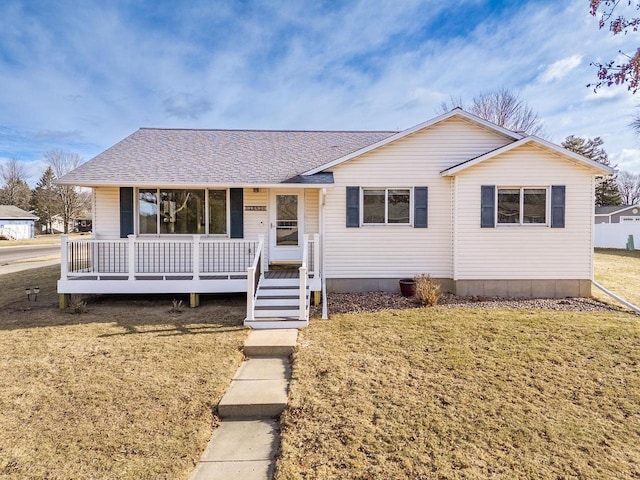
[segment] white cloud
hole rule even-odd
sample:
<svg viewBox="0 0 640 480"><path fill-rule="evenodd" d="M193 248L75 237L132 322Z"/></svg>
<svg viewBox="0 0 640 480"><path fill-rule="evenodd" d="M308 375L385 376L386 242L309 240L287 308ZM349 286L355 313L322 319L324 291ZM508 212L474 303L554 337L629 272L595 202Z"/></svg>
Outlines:
<svg viewBox="0 0 640 480"><path fill-rule="evenodd" d="M612 155L610 160L613 165L617 165L617 170L625 170L637 173L640 173L640 149L623 148L619 153Z"/></svg>
<svg viewBox="0 0 640 480"><path fill-rule="evenodd" d="M579 66L582 60L582 55L576 54L557 61L548 66L540 76L540 80L544 83L548 83L554 80L559 80L563 78L573 70Z"/></svg>

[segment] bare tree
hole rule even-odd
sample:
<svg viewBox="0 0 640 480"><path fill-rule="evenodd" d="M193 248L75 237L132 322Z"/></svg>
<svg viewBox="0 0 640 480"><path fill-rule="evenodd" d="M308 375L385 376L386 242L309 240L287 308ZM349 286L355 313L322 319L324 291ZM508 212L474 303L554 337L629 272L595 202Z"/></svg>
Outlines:
<svg viewBox="0 0 640 480"><path fill-rule="evenodd" d="M31 194L31 190L25 180L26 176L26 172L23 164L17 159L14 158L4 165L0 165L0 177L2 177L3 185L0 191L0 204L13 205L24 210L29 210Z"/></svg>
<svg viewBox="0 0 640 480"><path fill-rule="evenodd" d="M543 124L537 113L530 107L516 94L505 88L501 88L496 91L482 93L474 97L471 104L467 109L460 98L451 97L450 102L442 102L441 107L442 112L446 112L456 107L462 108L482 118L512 131L524 132L530 135L544 136Z"/></svg>
<svg viewBox="0 0 640 480"><path fill-rule="evenodd" d="M70 185L57 185L57 190L60 203L61 214L64 224L64 233L68 233L69 223L77 217L82 212L83 202L77 187ZM55 177L58 179L82 164L82 159L78 154L55 149L46 152L44 156L46 160L53 170Z"/></svg>
<svg viewBox="0 0 640 480"><path fill-rule="evenodd" d="M640 174L627 171L620 171L617 176L618 188L620 192L622 203L626 205L635 205L640 203Z"/></svg>

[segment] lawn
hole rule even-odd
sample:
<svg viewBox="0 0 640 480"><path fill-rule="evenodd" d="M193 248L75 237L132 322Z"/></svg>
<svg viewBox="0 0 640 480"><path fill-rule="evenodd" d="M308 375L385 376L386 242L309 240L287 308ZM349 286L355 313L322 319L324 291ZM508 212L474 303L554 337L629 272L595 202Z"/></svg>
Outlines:
<svg viewBox="0 0 640 480"><path fill-rule="evenodd" d="M0 240L0 247L7 246L39 245L47 245L51 244L55 245L59 245L61 241L61 234L48 234L50 235L43 234L31 239L17 240ZM73 233L69 234L69 238L88 238L90 234Z"/></svg>
<svg viewBox="0 0 640 480"><path fill-rule="evenodd" d="M640 327L638 316L621 312L580 312L493 310L436 307L365 314L335 314L330 321L314 320L299 336L299 350L295 355L289 407L281 419L282 441L275 479L489 479L620 479L640 477Z"/></svg>
<svg viewBox="0 0 640 480"><path fill-rule="evenodd" d="M202 453L216 423L215 408L242 359L241 347L247 332L242 326L245 303L242 297L203 297L201 308L172 312L172 297L99 297L87 300L86 313L76 314L58 311L55 281L59 275L59 267L48 267L0 276L0 424L0 478L187 479ZM37 285L42 289L37 302L27 303L23 287Z"/></svg>
<svg viewBox="0 0 640 480"><path fill-rule="evenodd" d="M635 305L640 307L640 250L631 251L616 249L595 249L595 267L594 276L596 281L608 289ZM597 298L607 299L613 302L610 297L607 296L594 287L593 292Z"/></svg>

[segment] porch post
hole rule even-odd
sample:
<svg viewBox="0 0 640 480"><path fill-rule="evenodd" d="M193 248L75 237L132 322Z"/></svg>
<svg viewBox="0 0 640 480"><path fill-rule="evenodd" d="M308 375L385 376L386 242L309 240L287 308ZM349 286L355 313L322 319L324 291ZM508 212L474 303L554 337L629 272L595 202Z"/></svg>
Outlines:
<svg viewBox="0 0 640 480"><path fill-rule="evenodd" d="M254 321L254 312L255 304L254 306L255 294L254 290L255 276L256 271L254 267L247 267L247 321Z"/></svg>
<svg viewBox="0 0 640 480"><path fill-rule="evenodd" d="M193 271L193 280L200 280L199 275L200 271L199 270L200 248L200 241L201 235L193 235L193 246L192 253L193 257L192 261L193 265L192 267Z"/></svg>
<svg viewBox="0 0 640 480"><path fill-rule="evenodd" d="M64 233L61 237L61 279L67 280L68 274L68 235Z"/></svg>
<svg viewBox="0 0 640 480"><path fill-rule="evenodd" d="M135 235L131 234L127 236L128 240L128 280L133 281L135 280Z"/></svg>
<svg viewBox="0 0 640 480"><path fill-rule="evenodd" d="M313 276L314 279L318 278L319 274L320 264L320 237L319 233L314 233L314 249L313 253L314 257L313 262L314 267Z"/></svg>
<svg viewBox="0 0 640 480"><path fill-rule="evenodd" d="M258 236L258 240L260 252L259 262L258 260L256 275L257 273L259 280L264 270L263 266L263 262L265 257L265 244L264 240L265 238L263 234L259 234Z"/></svg>

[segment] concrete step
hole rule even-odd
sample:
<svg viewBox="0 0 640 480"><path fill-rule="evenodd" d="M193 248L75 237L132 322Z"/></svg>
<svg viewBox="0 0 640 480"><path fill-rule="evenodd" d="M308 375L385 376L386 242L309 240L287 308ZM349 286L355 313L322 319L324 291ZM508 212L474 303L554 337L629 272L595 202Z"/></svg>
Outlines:
<svg viewBox="0 0 640 480"><path fill-rule="evenodd" d="M273 418L279 416L287 405L288 380L234 380L228 389L218 405L218 415L222 418Z"/></svg>
<svg viewBox="0 0 640 480"><path fill-rule="evenodd" d="M279 329L275 330L263 330L250 332L245 342L244 349L244 354L249 357L256 356L282 356L287 357L295 351L297 340L298 331L295 329Z"/></svg>

